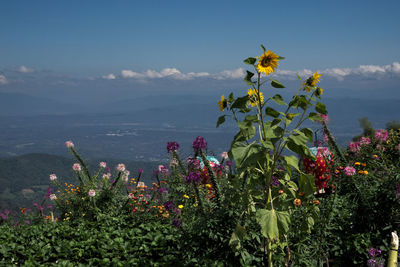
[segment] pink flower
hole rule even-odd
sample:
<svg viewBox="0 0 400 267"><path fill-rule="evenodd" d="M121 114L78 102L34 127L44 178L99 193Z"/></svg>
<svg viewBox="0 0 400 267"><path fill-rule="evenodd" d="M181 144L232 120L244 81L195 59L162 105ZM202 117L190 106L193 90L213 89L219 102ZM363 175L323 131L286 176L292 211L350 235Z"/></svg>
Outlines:
<svg viewBox="0 0 400 267"><path fill-rule="evenodd" d="M121 163L117 165L117 171L120 172L124 172L126 169L125 165Z"/></svg>
<svg viewBox="0 0 400 267"><path fill-rule="evenodd" d="M361 150L361 148L359 144L359 142L350 142L349 146L349 150L352 152L357 152Z"/></svg>
<svg viewBox="0 0 400 267"><path fill-rule="evenodd" d="M397 148L400 154L400 142L397 147Z"/></svg>
<svg viewBox="0 0 400 267"><path fill-rule="evenodd" d="M54 174L50 174L49 179L50 177L50 181L53 181L57 179L57 176Z"/></svg>
<svg viewBox="0 0 400 267"><path fill-rule="evenodd" d="M379 144L377 144L376 147L376 149L383 151L382 152L386 151L386 148L383 146Z"/></svg>
<svg viewBox="0 0 400 267"><path fill-rule="evenodd" d="M99 165L101 168L106 168L107 164L106 166L106 162L100 162Z"/></svg>
<svg viewBox="0 0 400 267"><path fill-rule="evenodd" d="M74 145L72 141L66 141L65 144L67 148L74 148Z"/></svg>
<svg viewBox="0 0 400 267"><path fill-rule="evenodd" d="M90 189L88 192L88 194L90 197L94 197L96 193L94 189Z"/></svg>
<svg viewBox="0 0 400 267"><path fill-rule="evenodd" d="M165 167L163 165L159 165L158 167L158 171L161 172L162 172Z"/></svg>
<svg viewBox="0 0 400 267"><path fill-rule="evenodd" d="M222 151L221 156L224 160L227 160L229 158L228 153L229 152L223 152Z"/></svg>
<svg viewBox="0 0 400 267"><path fill-rule="evenodd" d="M49 196L50 200L56 200L57 198L55 194L50 194Z"/></svg>
<svg viewBox="0 0 400 267"><path fill-rule="evenodd" d="M81 165L79 163L75 163L72 168L73 168L73 170L78 172L81 171Z"/></svg>
<svg viewBox="0 0 400 267"><path fill-rule="evenodd" d="M109 180L111 177L111 173L106 173L108 174L103 174L102 178L105 179Z"/></svg>
<svg viewBox="0 0 400 267"><path fill-rule="evenodd" d="M329 119L328 115L320 114L319 115L325 123L328 123Z"/></svg>
<svg viewBox="0 0 400 267"><path fill-rule="evenodd" d="M344 169L344 171L345 175L350 176L354 175L356 173L356 169L354 167L348 166Z"/></svg>
<svg viewBox="0 0 400 267"><path fill-rule="evenodd" d="M361 137L359 144L362 145L369 145L371 143L370 138L366 137Z"/></svg>
<svg viewBox="0 0 400 267"><path fill-rule="evenodd" d="M378 129L375 134L375 137L378 141L383 142L387 140L388 138L388 132L386 130L382 129Z"/></svg>

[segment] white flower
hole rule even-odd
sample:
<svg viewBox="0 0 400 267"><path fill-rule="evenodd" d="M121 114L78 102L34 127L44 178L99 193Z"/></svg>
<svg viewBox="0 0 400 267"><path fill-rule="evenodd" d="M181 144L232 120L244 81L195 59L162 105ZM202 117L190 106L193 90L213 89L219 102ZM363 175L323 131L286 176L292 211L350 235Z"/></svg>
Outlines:
<svg viewBox="0 0 400 267"><path fill-rule="evenodd" d="M57 179L57 176L54 174L50 174L49 179L50 177L50 181L53 181Z"/></svg>
<svg viewBox="0 0 400 267"><path fill-rule="evenodd" d="M49 200L56 200L57 198L58 197L54 194L50 194L49 198L51 199Z"/></svg>
<svg viewBox="0 0 400 267"><path fill-rule="evenodd" d="M88 194L90 197L94 197L96 193L94 189L90 189L88 192Z"/></svg>
<svg viewBox="0 0 400 267"><path fill-rule="evenodd" d="M106 162L100 162L99 165L101 168L106 168L107 164L106 166Z"/></svg>
<svg viewBox="0 0 400 267"><path fill-rule="evenodd" d="M117 165L117 171L122 172L124 172L126 169L125 165L121 163Z"/></svg>

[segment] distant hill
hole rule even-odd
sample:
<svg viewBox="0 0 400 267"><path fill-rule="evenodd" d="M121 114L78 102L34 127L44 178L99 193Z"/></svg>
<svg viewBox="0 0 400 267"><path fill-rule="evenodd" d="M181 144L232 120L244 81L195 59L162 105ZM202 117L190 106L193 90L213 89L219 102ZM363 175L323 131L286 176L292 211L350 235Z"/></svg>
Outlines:
<svg viewBox="0 0 400 267"><path fill-rule="evenodd" d="M65 182L78 184L76 176L71 167L77 161L72 158L40 153L32 153L16 157L0 158L0 210L9 209L24 206L31 206L33 201L41 201L47 189L50 184L49 179L50 174L55 173L61 182ZM110 159L106 161L112 172L118 163L124 163L131 172L131 177L136 177L138 168L144 169L144 173L143 180L150 184L152 172L158 165L158 163L152 162L145 162ZM93 174L97 170L99 161L95 160L88 160L88 165Z"/></svg>

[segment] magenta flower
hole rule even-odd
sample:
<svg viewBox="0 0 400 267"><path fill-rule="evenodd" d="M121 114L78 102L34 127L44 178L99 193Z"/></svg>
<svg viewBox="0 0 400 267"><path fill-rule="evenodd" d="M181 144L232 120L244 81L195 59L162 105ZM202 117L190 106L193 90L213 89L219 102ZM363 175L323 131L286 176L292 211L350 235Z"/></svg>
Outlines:
<svg viewBox="0 0 400 267"><path fill-rule="evenodd" d="M81 165L79 163L75 163L72 168L73 168L73 170L78 172L81 171Z"/></svg>
<svg viewBox="0 0 400 267"><path fill-rule="evenodd" d="M201 174L197 172L189 172L186 178L187 183L199 183L201 180Z"/></svg>
<svg viewBox="0 0 400 267"><path fill-rule="evenodd" d="M354 167L348 166L346 167L345 167L344 171L345 175L350 176L354 175L356 173L356 169Z"/></svg>
<svg viewBox="0 0 400 267"><path fill-rule="evenodd" d="M369 145L371 143L370 138L366 137L361 137L360 142L359 141L360 145Z"/></svg>
<svg viewBox="0 0 400 267"><path fill-rule="evenodd" d="M54 174L50 174L49 178L51 182L52 181L53 181L57 179L57 176Z"/></svg>
<svg viewBox="0 0 400 267"><path fill-rule="evenodd" d="M378 129L375 133L375 136L374 137L380 142L385 142L388 138L388 132L386 130L382 129Z"/></svg>
<svg viewBox="0 0 400 267"><path fill-rule="evenodd" d="M202 151L202 150L207 148L207 144L203 137L199 136L198 135L194 141L193 140L192 146L193 144L193 149L198 153Z"/></svg>
<svg viewBox="0 0 400 267"><path fill-rule="evenodd" d="M94 197L96 193L94 189L90 189L88 192L88 194L90 197Z"/></svg>
<svg viewBox="0 0 400 267"><path fill-rule="evenodd" d="M141 168L139 168L138 171L139 174L141 174L145 171Z"/></svg>
<svg viewBox="0 0 400 267"><path fill-rule="evenodd" d="M329 119L328 115L323 114L319 114L319 115L325 123L328 123Z"/></svg>
<svg viewBox="0 0 400 267"><path fill-rule="evenodd" d="M121 163L117 165L117 171L120 172L124 172L126 169L125 165Z"/></svg>
<svg viewBox="0 0 400 267"><path fill-rule="evenodd" d="M357 152L361 150L361 148L359 142L350 142L349 145L349 150L352 152Z"/></svg>
<svg viewBox="0 0 400 267"><path fill-rule="evenodd" d="M167 145L167 151L170 152L176 152L179 148L179 144L176 142L168 142Z"/></svg>
<svg viewBox="0 0 400 267"><path fill-rule="evenodd" d="M74 145L72 141L66 141L65 144L67 148L74 148Z"/></svg>
<svg viewBox="0 0 400 267"><path fill-rule="evenodd" d="M107 165L106 162L100 162L99 165L100 168L106 168Z"/></svg>

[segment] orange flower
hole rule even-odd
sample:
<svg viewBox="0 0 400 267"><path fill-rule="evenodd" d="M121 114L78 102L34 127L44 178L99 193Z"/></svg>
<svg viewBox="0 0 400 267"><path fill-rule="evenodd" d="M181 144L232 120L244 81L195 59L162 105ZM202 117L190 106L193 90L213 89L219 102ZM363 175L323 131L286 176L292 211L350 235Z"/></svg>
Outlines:
<svg viewBox="0 0 400 267"><path fill-rule="evenodd" d="M301 200L297 198L293 201L293 202L295 206L300 206L301 204Z"/></svg>
<svg viewBox="0 0 400 267"><path fill-rule="evenodd" d="M366 165L366 163L361 163L361 166L365 167Z"/></svg>
<svg viewBox="0 0 400 267"><path fill-rule="evenodd" d="M280 193L278 194L283 194L285 192L282 190L277 191Z"/></svg>
<svg viewBox="0 0 400 267"><path fill-rule="evenodd" d="M317 205L320 205L320 201L318 200L313 200L313 203Z"/></svg>
<svg viewBox="0 0 400 267"><path fill-rule="evenodd" d="M305 193L304 192L300 192L297 194L301 197L305 195Z"/></svg>

